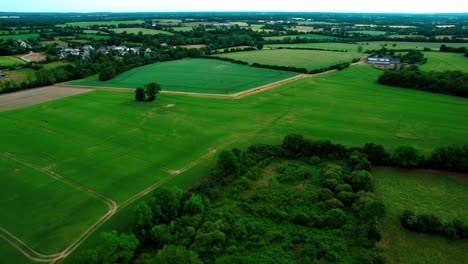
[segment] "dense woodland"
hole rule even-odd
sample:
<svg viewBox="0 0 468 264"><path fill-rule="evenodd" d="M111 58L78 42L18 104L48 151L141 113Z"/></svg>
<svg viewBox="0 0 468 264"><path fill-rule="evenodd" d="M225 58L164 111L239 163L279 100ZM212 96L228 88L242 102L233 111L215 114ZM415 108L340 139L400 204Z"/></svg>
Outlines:
<svg viewBox="0 0 468 264"><path fill-rule="evenodd" d="M426 158L411 147L401 146L389 153L382 146L370 143L360 147L347 147L327 141L316 141L297 135L287 135L281 145L252 145L247 150L233 149L220 152L216 166L207 178L197 186L186 192L172 188L159 188L137 206L134 217L132 234L120 234L115 231L101 233L102 244L97 249L89 250L82 255L82 263L312 263L317 261L327 263L386 263L386 257L376 244L381 238L378 226L379 219L385 214L386 208L373 192L372 165L389 165L407 168L440 168L461 171L468 171L468 146L460 147L453 146L436 149ZM435 216L416 215L407 210L401 218L402 226L418 232L439 233L453 239L466 238L468 225L458 220L444 224Z"/></svg>

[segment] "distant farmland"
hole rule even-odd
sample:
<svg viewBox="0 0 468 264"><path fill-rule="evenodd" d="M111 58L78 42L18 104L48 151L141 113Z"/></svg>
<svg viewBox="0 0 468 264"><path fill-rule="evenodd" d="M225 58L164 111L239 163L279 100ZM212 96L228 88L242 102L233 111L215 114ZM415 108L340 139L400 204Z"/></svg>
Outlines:
<svg viewBox="0 0 468 264"><path fill-rule="evenodd" d="M344 50L356 52L359 45L363 47L363 51L370 50L376 50L380 49L385 46L388 49L413 49L422 50L425 48L429 48L438 51L441 45L444 44L448 46L453 47L468 47L468 43L451 43L447 45L447 43L435 42L403 42L381 41L368 41L370 42L354 43L338 43L334 42L326 43L312 43L290 44L269 44L265 46L270 47L282 47L305 48L315 48L337 50Z"/></svg>
<svg viewBox="0 0 468 264"><path fill-rule="evenodd" d="M266 37L263 39L268 40L282 40L286 38L294 39L299 38L311 39L324 40L329 40L336 39L336 37L323 35L315 34L303 34L301 35L288 35L280 36Z"/></svg>
<svg viewBox="0 0 468 264"><path fill-rule="evenodd" d="M6 67L17 66L26 64L27 63L18 58L11 56L0 56L0 67Z"/></svg>
<svg viewBox="0 0 468 264"><path fill-rule="evenodd" d="M75 22L67 23L59 25L58 26L64 27L68 26L73 27L81 27L100 26L116 26L120 24L126 24L139 25L144 23L144 20L121 20L117 21L103 21L83 22Z"/></svg>
<svg viewBox="0 0 468 264"><path fill-rule="evenodd" d="M360 56L360 55L354 52L341 52L327 51L305 50L275 49L277 50L271 50L251 51L220 54L215 56L238 60L250 63L250 64L255 63L270 65L289 66L299 68L305 68L308 70L312 70L333 65L342 62L349 62L353 59Z"/></svg>
<svg viewBox="0 0 468 264"><path fill-rule="evenodd" d="M142 28L117 28L115 29L110 29L113 31L117 33L121 33L126 32L129 34L137 34L140 32L142 32L142 34L154 35L159 34L169 35L173 35L173 33L161 30L150 29Z"/></svg>
<svg viewBox="0 0 468 264"><path fill-rule="evenodd" d="M122 74L109 81L104 82L89 80L81 80L68 83L74 85L97 86L132 88L141 87L150 82L156 82L160 84L163 90L204 93L226 94L230 94L250 89L296 75L290 72L256 68L217 60L205 59L186 59L174 61L153 64L136 68Z"/></svg>
<svg viewBox="0 0 468 264"><path fill-rule="evenodd" d="M424 71L449 71L458 70L468 72L468 58L465 57L464 54L457 53L439 52L425 52L424 55L428 60L426 63L420 66L420 69Z"/></svg>
<svg viewBox="0 0 468 264"><path fill-rule="evenodd" d="M25 41L29 39L34 39L39 38L39 34L35 33L30 33L32 34L28 34L10 35L0 35L0 39L5 40L10 40L8 39L15 40L20 40L18 39Z"/></svg>

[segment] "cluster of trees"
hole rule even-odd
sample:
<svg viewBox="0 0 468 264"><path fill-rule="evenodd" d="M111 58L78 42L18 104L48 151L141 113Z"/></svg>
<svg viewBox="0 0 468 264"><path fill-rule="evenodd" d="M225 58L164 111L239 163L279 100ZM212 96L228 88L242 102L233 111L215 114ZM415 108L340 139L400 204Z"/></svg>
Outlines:
<svg viewBox="0 0 468 264"><path fill-rule="evenodd" d="M135 100L138 101L142 101L151 102L155 100L157 95L160 91L161 89L159 84L152 82L145 85L144 88L136 88L135 91Z"/></svg>
<svg viewBox="0 0 468 264"><path fill-rule="evenodd" d="M424 57L424 54L419 51L414 50L410 50L405 54L401 56L398 56L401 58L401 62L403 63L420 65L425 63L427 62L427 58Z"/></svg>
<svg viewBox="0 0 468 264"><path fill-rule="evenodd" d="M400 219L402 226L412 231L422 233L442 235L450 239L468 239L468 225L463 222L463 221L455 219L455 220L444 222L437 216L432 214L416 214L409 210L405 210L401 216Z"/></svg>
<svg viewBox="0 0 468 264"><path fill-rule="evenodd" d="M456 47L450 47L444 44L443 43L440 47L440 51L442 52L446 52L461 53L465 53L466 55L467 49L466 47L460 47L454 48Z"/></svg>
<svg viewBox="0 0 468 264"><path fill-rule="evenodd" d="M378 82L382 84L406 88L421 90L430 92L448 94L463 97L468 97L468 74L460 71L430 72L423 72L417 69L410 69L408 70L392 70L386 71L379 77Z"/></svg>

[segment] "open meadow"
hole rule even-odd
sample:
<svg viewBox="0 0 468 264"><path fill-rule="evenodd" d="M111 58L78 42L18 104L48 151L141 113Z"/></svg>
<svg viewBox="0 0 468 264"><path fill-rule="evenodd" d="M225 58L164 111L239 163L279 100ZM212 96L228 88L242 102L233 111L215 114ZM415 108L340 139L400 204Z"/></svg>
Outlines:
<svg viewBox="0 0 468 264"><path fill-rule="evenodd" d="M444 44L450 47L468 47L468 43L454 43L428 42L407 42L375 41L367 41L369 42L347 43L339 43L335 42L325 43L311 43L289 44L268 44L264 46L269 47L280 47L303 48L316 48L332 50L346 50L352 52L357 52L358 46L363 46L363 51L370 50L378 50L384 47L390 50L410 50L408 49L424 50L424 48L429 48L435 51L439 51L441 45Z"/></svg>
<svg viewBox="0 0 468 264"><path fill-rule="evenodd" d="M372 141L391 149L399 145L410 145L426 153L441 145L466 143L468 120L461 113L468 112L468 102L462 98L383 86L375 82L381 72L364 65L356 65L347 69L298 80L267 91L237 100L162 94L155 103L139 103L134 101L134 93L99 90L37 105L0 113L0 156L4 165L2 186L11 186L9 192L18 191L14 199L2 199L2 208L8 208L10 215L0 220L0 226L8 229L15 220L24 224L10 229L24 241L45 252L64 249L85 226L106 212L106 203L114 202L119 209L145 193L145 187L171 180L177 185L192 183L208 172L215 151L232 146L244 146L254 143L279 143L287 133L299 133L315 139L329 139L335 142L353 146ZM16 263L24 262L24 258L16 255L10 244L0 243L0 250L13 259L20 258ZM18 202L31 197L30 189L34 189L35 201L26 208L18 207ZM40 233L50 225L61 224L65 227L49 234ZM112 229L122 225L112 220L99 231ZM50 241L59 233L61 240L49 244L42 241ZM60 182L51 181L52 175L66 179ZM41 213L56 216L59 221L44 217ZM25 184L28 175L34 175L35 180ZM73 208L78 208L81 215L73 217ZM96 243L99 236L97 231L90 239ZM63 200L65 192L77 194ZM82 250L93 247L93 243L86 243ZM36 240L39 235L52 237ZM195 80L185 79L185 86ZM215 85L205 80L205 86ZM197 72L190 76L200 78ZM236 74L229 82L236 81ZM16 140L9 140L13 134ZM177 61L184 63L190 60Z"/></svg>
<svg viewBox="0 0 468 264"><path fill-rule="evenodd" d="M303 50L281 49L276 49L274 50L246 51L242 52L229 53L214 55L220 57L233 59L251 63L257 63L269 65L287 66L301 68L305 68L308 70L312 70L330 66L333 65L344 62L350 62L355 58L359 58L360 54L353 52L318 51L314 50Z"/></svg>
<svg viewBox="0 0 468 264"><path fill-rule="evenodd" d="M114 87L127 88L134 88L141 87L150 82L155 82L161 85L162 90L186 92L223 94L231 94L246 90L294 76L296 73L266 69L255 68L218 60L206 59L186 59L162 63L157 63L136 68L122 74L109 81L78 80L68 83L73 85Z"/></svg>
<svg viewBox="0 0 468 264"><path fill-rule="evenodd" d="M301 35L286 35L280 36L266 37L263 39L268 40L282 40L288 38L292 39L301 38L319 40L333 40L338 38L336 37L328 36L324 35L314 34L303 34Z"/></svg>
<svg viewBox="0 0 468 264"><path fill-rule="evenodd" d="M39 38L39 34L35 33L30 33L32 34L27 34L9 35L0 35L0 39L5 40L21 40L25 41L29 39L35 39Z"/></svg>
<svg viewBox="0 0 468 264"><path fill-rule="evenodd" d="M415 233L404 229L399 223L399 218L406 208L419 214L424 213L434 214L441 217L445 221L450 221L454 219L460 219L466 223L468 221L466 197L468 190L468 180L467 175L447 174L430 171L412 171L387 168L377 168L374 173L377 188L376 193L385 203L388 212L381 224L383 239L380 244L393 263L447 263L447 259L452 263L468 263L468 257L466 251L468 240L450 240L441 236Z"/></svg>
<svg viewBox="0 0 468 264"><path fill-rule="evenodd" d="M428 59L426 63L420 66L421 71L438 71L436 72L444 71L448 71L459 70L464 72L468 72L468 58L462 53L436 52L424 52L424 56Z"/></svg>
<svg viewBox="0 0 468 264"><path fill-rule="evenodd" d="M11 56L0 56L0 67L7 68L7 67L16 66L20 66L26 64L26 62L18 58Z"/></svg>

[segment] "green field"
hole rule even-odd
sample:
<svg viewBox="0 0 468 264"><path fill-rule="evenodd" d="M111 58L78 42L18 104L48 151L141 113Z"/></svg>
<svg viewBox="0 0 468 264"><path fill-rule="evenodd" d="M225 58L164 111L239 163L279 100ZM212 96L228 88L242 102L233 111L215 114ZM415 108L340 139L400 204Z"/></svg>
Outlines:
<svg viewBox="0 0 468 264"><path fill-rule="evenodd" d="M379 168L374 171L377 189L376 193L384 202L388 212L381 224L383 238L381 244L393 263L468 263L468 257L466 253L468 241L464 240L453 241L441 236L419 234L405 230L399 225L398 218L406 208L418 213L433 213L445 220L451 220L455 218L468 222L468 205L466 201L468 189L467 175L462 176L465 180L457 179L441 173L418 171L409 171L385 168Z"/></svg>
<svg viewBox="0 0 468 264"><path fill-rule="evenodd" d="M34 39L39 38L39 34L35 33L31 33L33 34L28 34L10 35L0 35L0 39L5 40L10 40L8 39L15 40L20 40L18 39L25 41L29 39Z"/></svg>
<svg viewBox="0 0 468 264"><path fill-rule="evenodd" d="M13 153L26 162L34 164L42 168L48 168L73 181L105 195L120 204L146 187L169 175L164 168L179 169L208 153L211 148L234 146L245 146L252 143L279 143L286 133L298 133L317 139L327 139L347 145L360 145L367 142L379 143L390 149L400 145L411 145L426 153L437 146L449 144L467 144L468 120L462 115L468 111L468 102L462 98L383 86L375 82L381 72L366 66L357 65L344 70L299 80L268 91L237 100L162 94L156 103L135 103L133 93L100 90L16 110L0 113L0 144L2 153ZM209 172L209 160L173 179L182 182L192 182ZM18 217L23 213L13 200L5 199L1 207L11 208ZM25 237L33 237L36 231L29 228L17 229ZM15 170L6 168L4 179L15 177ZM9 245L0 244L11 258L16 258ZM58 207L50 213L60 215L68 212ZM81 218L72 218L73 225L83 225ZM62 229L63 234L72 238L72 230ZM88 207L84 205L79 214L84 214ZM12 264L25 261L12 259ZM48 246L39 243L37 247L43 248ZM9 180L3 185L15 183ZM200 165L205 170L198 171ZM26 199L18 194L18 199ZM15 141L10 140L14 134Z"/></svg>
<svg viewBox="0 0 468 264"><path fill-rule="evenodd" d="M343 62L349 62L353 59L360 56L359 54L352 52L342 52L326 51L306 50L279 49L269 50L251 51L220 54L215 56L234 59L250 63L257 63L271 65L289 66L311 70L329 66Z"/></svg>
<svg viewBox="0 0 468 264"><path fill-rule="evenodd" d="M11 56L0 56L0 67L5 67L18 66L26 64L26 62L18 58Z"/></svg>
<svg viewBox="0 0 468 264"><path fill-rule="evenodd" d="M142 32L142 34L155 35L160 34L169 35L173 35L173 33L161 30L150 29L144 28L118 28L116 29L110 29L113 31L117 33L121 33L126 32L129 34L137 34L140 32Z"/></svg>
<svg viewBox="0 0 468 264"><path fill-rule="evenodd" d="M288 35L282 36L266 37L263 39L267 40L282 40L286 38L294 39L299 38L312 39L323 40L327 40L336 39L336 37L322 35L316 34L303 34L301 35Z"/></svg>
<svg viewBox="0 0 468 264"><path fill-rule="evenodd" d="M192 31L193 27L189 26L183 26L181 27L172 27L172 31L173 30L177 32L187 32Z"/></svg>
<svg viewBox="0 0 468 264"><path fill-rule="evenodd" d="M441 45L444 44L451 47L468 47L468 43L454 43L428 42L402 42L368 41L370 42L354 43L338 43L334 42L326 43L315 43L293 44L278 44L266 45L266 47L289 47L316 48L336 50L340 50L357 51L357 46L362 46L364 51L367 50L376 50L381 49L385 44L387 49L413 49L422 50L425 48L429 48L438 51Z"/></svg>
<svg viewBox="0 0 468 264"><path fill-rule="evenodd" d="M379 36L384 35L388 32L384 31L370 30L362 30L358 31L348 31L347 33L361 34L373 36Z"/></svg>
<svg viewBox="0 0 468 264"><path fill-rule="evenodd" d="M68 84L91 86L98 86L132 88L141 87L150 82L156 82L160 84L163 90L204 93L231 94L257 87L266 84L283 79L294 76L295 73L250 67L217 60L203 59L186 59L182 60L153 64L133 69L120 75L109 81L104 82L87 80L82 80L71 82Z"/></svg>
<svg viewBox="0 0 468 264"><path fill-rule="evenodd" d="M73 27L82 27L101 26L117 26L120 24L126 24L139 25L144 23L144 21L142 20L121 20L119 21L102 21L82 22L75 22L62 24L56 26L63 27L68 27L66 26Z"/></svg>
<svg viewBox="0 0 468 264"><path fill-rule="evenodd" d="M459 70L464 72L468 72L468 58L464 56L464 54L457 53L439 52L425 52L424 55L428 60L425 64L421 65L420 68L423 71L448 71Z"/></svg>
<svg viewBox="0 0 468 264"><path fill-rule="evenodd" d="M110 38L110 36L106 35L89 34L80 34L79 37L82 38L86 39L99 40L101 39L106 40ZM79 42L81 40L77 39L74 39L72 40L69 41Z"/></svg>

